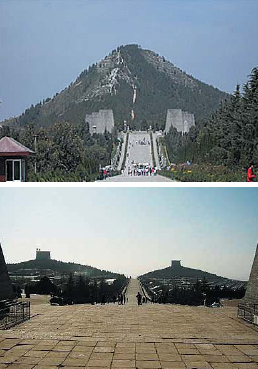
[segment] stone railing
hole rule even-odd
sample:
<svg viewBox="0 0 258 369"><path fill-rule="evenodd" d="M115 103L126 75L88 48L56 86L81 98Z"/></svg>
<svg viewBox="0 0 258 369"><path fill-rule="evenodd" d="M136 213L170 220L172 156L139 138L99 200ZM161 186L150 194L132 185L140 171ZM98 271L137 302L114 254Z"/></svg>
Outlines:
<svg viewBox="0 0 258 369"><path fill-rule="evenodd" d="M258 326L258 304L239 304L238 307L238 312L237 316L242 319L257 326Z"/></svg>

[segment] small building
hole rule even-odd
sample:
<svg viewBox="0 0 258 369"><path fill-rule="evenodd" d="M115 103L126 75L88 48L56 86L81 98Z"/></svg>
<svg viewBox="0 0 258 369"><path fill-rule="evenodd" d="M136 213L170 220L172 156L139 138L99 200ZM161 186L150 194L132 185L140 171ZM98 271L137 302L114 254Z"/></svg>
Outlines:
<svg viewBox="0 0 258 369"><path fill-rule="evenodd" d="M0 182L6 182L10 181L25 182L27 178L27 159L29 155L34 154L34 152L17 141L10 137L3 137L0 141Z"/></svg>
<svg viewBox="0 0 258 369"><path fill-rule="evenodd" d="M41 251L40 249L36 249L36 259L39 260L49 260L51 259L50 252L51 251Z"/></svg>

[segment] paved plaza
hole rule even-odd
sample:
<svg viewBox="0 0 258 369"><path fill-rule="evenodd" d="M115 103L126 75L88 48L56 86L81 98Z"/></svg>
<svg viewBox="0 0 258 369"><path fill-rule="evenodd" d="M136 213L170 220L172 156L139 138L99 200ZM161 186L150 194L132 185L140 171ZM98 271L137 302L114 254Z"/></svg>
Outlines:
<svg viewBox="0 0 258 369"><path fill-rule="evenodd" d="M172 180L166 177L160 176L161 175L151 176L130 176L125 173L125 174L120 175L109 178L107 180L101 181L102 183L117 182L135 182L139 183L150 182L172 182Z"/></svg>
<svg viewBox="0 0 258 369"><path fill-rule="evenodd" d="M132 161L139 163L148 163L152 166L153 165L151 152L150 135L149 133L142 131L144 132L134 132L129 134L128 145L127 154L128 156L126 164L127 167L130 166ZM147 144L141 144L141 142L145 142Z"/></svg>
<svg viewBox="0 0 258 369"><path fill-rule="evenodd" d="M142 131L143 132L133 132L129 134L127 154L124 173L121 175L109 178L104 183L113 182L171 182L170 179L159 175L153 176L140 176L128 175L128 169L133 167L131 162L140 163L148 163L153 166L151 151L150 134ZM154 154L158 169L160 169L158 162L158 158L156 142L156 136L154 136ZM141 146L140 142L145 140L146 144ZM123 158L124 152L124 148L123 146L121 158ZM122 160L120 159L119 169L121 169Z"/></svg>
<svg viewBox="0 0 258 369"><path fill-rule="evenodd" d="M225 307L218 309L172 305L146 304L137 306L135 297L140 288L137 280L131 280L127 294L129 304L123 305L112 304L97 305L51 306L47 304L36 305L32 306L32 319L7 331L0 331L0 368L31 369L53 369L62 368L69 369L89 368L93 369L124 368L204 369L247 369L258 368L258 332L252 326L236 319L236 307Z"/></svg>

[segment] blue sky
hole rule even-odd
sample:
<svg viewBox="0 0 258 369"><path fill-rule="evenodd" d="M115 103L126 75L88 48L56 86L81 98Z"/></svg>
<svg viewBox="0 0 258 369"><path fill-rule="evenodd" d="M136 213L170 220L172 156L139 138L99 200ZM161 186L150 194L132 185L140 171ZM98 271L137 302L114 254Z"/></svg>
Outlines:
<svg viewBox="0 0 258 369"><path fill-rule="evenodd" d="M35 251L38 246L43 250L50 250L54 259L76 262L135 276L148 271L169 266L171 259L181 259L184 266L200 269L236 279L248 279L258 237L258 188L253 188L2 188L0 192L1 216L1 233L0 240L8 263L35 259Z"/></svg>
<svg viewBox="0 0 258 369"><path fill-rule="evenodd" d="M32 104L35 104L44 98L51 97L71 83L85 69L91 64L98 61L120 44L137 43L162 55L179 67L200 80L229 92L233 91L237 83L245 83L252 68L257 65L258 55L257 41L258 27L257 17L258 9L258 1L253 0L106 0L1 0L0 4L1 64L0 97L2 101L0 112L0 121L11 116L19 115Z"/></svg>

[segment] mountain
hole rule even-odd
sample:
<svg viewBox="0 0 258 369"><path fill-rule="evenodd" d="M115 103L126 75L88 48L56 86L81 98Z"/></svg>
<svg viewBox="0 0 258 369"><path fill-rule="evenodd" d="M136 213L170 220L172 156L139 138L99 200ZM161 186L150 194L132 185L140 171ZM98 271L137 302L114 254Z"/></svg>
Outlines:
<svg viewBox="0 0 258 369"><path fill-rule="evenodd" d="M143 49L136 45L127 45L119 47L99 62L91 66L80 74L77 79L62 91L53 97L49 98L26 110L21 116L7 120L3 123L17 124L23 126L31 122L35 122L37 126L47 126L59 121L65 121L76 124L84 123L86 113L91 113L100 109L113 109L115 124L121 128L125 119L132 126L138 128L140 124L151 124L157 128L164 127L167 109L179 108L194 114L197 120L206 118L219 107L221 101L227 98L227 94L188 75L163 57L152 51Z"/></svg>
<svg viewBox="0 0 258 369"><path fill-rule="evenodd" d="M9 273L13 274L22 275L30 270L45 270L47 269L57 273L63 274L67 274L77 272L84 273L89 277L117 278L121 274L110 272L111 271L101 270L90 266L67 262L64 262L50 259L46 260L34 259L36 260L32 260L13 264L7 264L7 268Z"/></svg>
<svg viewBox="0 0 258 369"><path fill-rule="evenodd" d="M153 271L147 273L139 277L141 279L172 279L176 278L197 279L201 279L205 278L208 281L222 280L226 280L228 279L208 272L197 269L194 269L182 266L181 263L176 261L177 262L172 262L171 266L166 268Z"/></svg>

